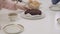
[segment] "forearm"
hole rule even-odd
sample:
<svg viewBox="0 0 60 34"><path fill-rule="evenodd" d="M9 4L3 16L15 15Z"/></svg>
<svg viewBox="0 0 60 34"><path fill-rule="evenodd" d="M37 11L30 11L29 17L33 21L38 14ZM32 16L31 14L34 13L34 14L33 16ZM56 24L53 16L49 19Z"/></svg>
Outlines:
<svg viewBox="0 0 60 34"><path fill-rule="evenodd" d="M1 4L3 5L2 8L11 9L9 10L14 10L19 9L24 10L28 9L28 8L19 3L19 4L14 3L13 1L6 0L2 3ZM1 6L0 5L0 7L1 7Z"/></svg>
<svg viewBox="0 0 60 34"><path fill-rule="evenodd" d="M6 0L0 0L0 9L3 8L4 2Z"/></svg>

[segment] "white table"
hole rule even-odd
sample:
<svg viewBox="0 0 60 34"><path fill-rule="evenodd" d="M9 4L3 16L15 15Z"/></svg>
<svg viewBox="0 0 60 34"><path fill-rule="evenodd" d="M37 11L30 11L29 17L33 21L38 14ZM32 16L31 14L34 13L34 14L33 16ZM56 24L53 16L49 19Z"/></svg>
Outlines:
<svg viewBox="0 0 60 34"><path fill-rule="evenodd" d="M60 31L58 31L56 33L55 24L54 26L55 22L55 19L54 21L55 17L55 12L54 11L50 11L48 7L50 6L50 0L49 1L47 0L41 0L42 4L42 6L41 10L45 13L46 17L44 19L38 20L30 20L24 19L20 17L18 21L17 21L13 23L22 24L24 27L25 28L23 33L20 34L60 34L59 32L60 32ZM6 24L8 24L12 22L7 22L6 20L8 19L7 16L9 10L2 9L4 10L0 11L0 14L1 18L0 19L5 20L5 21L0 21L1 25L4 25L2 27ZM1 29L0 34L5 34ZM3 16L5 17L2 17Z"/></svg>

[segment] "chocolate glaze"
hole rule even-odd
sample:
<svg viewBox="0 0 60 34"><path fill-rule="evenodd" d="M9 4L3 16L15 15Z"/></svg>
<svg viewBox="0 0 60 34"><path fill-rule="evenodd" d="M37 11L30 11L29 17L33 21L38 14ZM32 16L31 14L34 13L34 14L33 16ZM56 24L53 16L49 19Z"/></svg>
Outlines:
<svg viewBox="0 0 60 34"><path fill-rule="evenodd" d="M29 14L28 13L32 15L41 15L42 14L41 10L37 9L29 9L25 11L25 14Z"/></svg>
<svg viewBox="0 0 60 34"><path fill-rule="evenodd" d="M22 0L17 0L20 2L22 2Z"/></svg>

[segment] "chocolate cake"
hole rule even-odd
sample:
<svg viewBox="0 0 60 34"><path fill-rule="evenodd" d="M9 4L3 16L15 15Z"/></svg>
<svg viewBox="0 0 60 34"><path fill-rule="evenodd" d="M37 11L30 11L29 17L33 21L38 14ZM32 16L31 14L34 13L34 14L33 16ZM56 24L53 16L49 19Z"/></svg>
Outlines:
<svg viewBox="0 0 60 34"><path fill-rule="evenodd" d="M20 2L22 2L22 0L17 0Z"/></svg>
<svg viewBox="0 0 60 34"><path fill-rule="evenodd" d="M29 9L25 11L25 14L29 14L28 13L32 15L41 15L42 14L41 10L37 9Z"/></svg>
<svg viewBox="0 0 60 34"><path fill-rule="evenodd" d="M22 0L17 0L20 2L22 2ZM14 1L18 1L16 0L11 0Z"/></svg>

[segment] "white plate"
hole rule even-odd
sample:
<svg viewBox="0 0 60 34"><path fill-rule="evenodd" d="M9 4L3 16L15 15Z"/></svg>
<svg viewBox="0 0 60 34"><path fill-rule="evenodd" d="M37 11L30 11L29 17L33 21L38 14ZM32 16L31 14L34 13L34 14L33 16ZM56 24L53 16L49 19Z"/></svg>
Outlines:
<svg viewBox="0 0 60 34"><path fill-rule="evenodd" d="M25 16L24 12L20 14L22 18L33 20L41 19L45 17L45 16L44 12L42 15L37 15L31 16L33 15L27 14Z"/></svg>
<svg viewBox="0 0 60 34"><path fill-rule="evenodd" d="M24 27L22 25L18 24L9 24L3 27L3 31L8 34L18 34L24 31Z"/></svg>
<svg viewBox="0 0 60 34"><path fill-rule="evenodd" d="M49 7L50 9L51 10L56 11L60 11L60 4L57 5Z"/></svg>
<svg viewBox="0 0 60 34"><path fill-rule="evenodd" d="M60 18L58 18L57 21L60 25Z"/></svg>

